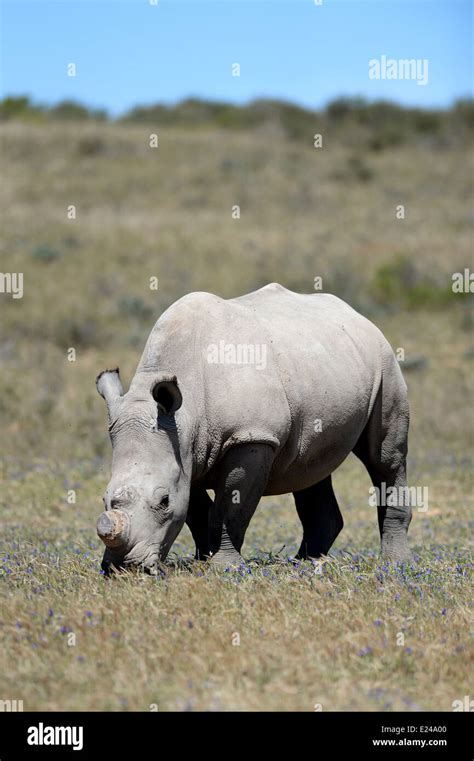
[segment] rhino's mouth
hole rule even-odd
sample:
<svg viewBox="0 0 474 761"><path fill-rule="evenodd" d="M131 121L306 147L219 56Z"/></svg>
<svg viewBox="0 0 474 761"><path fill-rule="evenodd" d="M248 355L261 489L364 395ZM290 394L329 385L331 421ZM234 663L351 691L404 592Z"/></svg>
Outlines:
<svg viewBox="0 0 474 761"><path fill-rule="evenodd" d="M101 567L106 575L110 575L124 571L139 571L156 576L161 574L164 569L164 564L160 557L161 553L154 549L145 553L141 553L131 552L122 557L107 550L105 551L102 562Z"/></svg>

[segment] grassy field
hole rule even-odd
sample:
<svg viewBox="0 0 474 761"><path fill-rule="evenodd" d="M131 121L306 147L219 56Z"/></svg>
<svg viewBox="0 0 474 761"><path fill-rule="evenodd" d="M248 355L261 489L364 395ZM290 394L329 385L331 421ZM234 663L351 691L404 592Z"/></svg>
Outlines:
<svg viewBox="0 0 474 761"><path fill-rule="evenodd" d="M33 124L10 122L2 125L2 272L24 272L24 298L0 293L0 427L2 432L0 542L0 700L23 700L25 710L387 710L452 710L452 702L472 693L472 588L473 324L472 300L451 293L451 273L472 267L472 185L465 145L413 142L374 152L356 150L349 138L332 143L328 134L320 150L270 130L162 129L157 150L149 147L150 126L101 123ZM415 513L410 532L413 562L393 568L379 562L377 520L368 503L368 476L353 456L335 474L334 483L346 524L327 561L319 566L291 561L300 542L300 529L291 496L263 499L249 530L241 570L218 572L190 561L192 545L186 528L174 546L167 575L157 578L133 575L110 581L99 573L102 550L94 530L111 462L103 403L93 382L99 369L120 364L124 385L128 385L152 324L166 306L190 290L210 290L228 298L275 280L290 288L311 293L316 276L323 277L324 290L336 293L370 316L408 359L422 355L425 365L406 371L412 414L409 483L429 488L429 510ZM159 277L159 291L148 288L152 276ZM395 218L398 204L405 205L405 219ZM240 205L241 219L232 219L232 206ZM66 218L69 205L76 207L76 219Z"/></svg>

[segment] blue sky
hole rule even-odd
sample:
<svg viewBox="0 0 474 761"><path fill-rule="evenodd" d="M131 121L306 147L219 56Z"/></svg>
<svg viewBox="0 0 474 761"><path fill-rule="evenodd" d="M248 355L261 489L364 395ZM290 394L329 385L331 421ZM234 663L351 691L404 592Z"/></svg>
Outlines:
<svg viewBox="0 0 474 761"><path fill-rule="evenodd" d="M1 57L0 96L28 94L37 102L53 103L68 97L96 107L105 107L116 116L137 103L172 102L191 96L242 103L257 97L284 98L316 109L339 95L362 95L370 99L386 98L406 104L424 106L447 106L456 98L472 94L472 12L470 2L462 0L403 0L396 2L377 0L324 0L320 7L311 0L221 0L214 2L175 0L158 0L156 7L147 0L52 0L1 0ZM393 58L429 59L429 83L422 87L414 81L369 80L368 61L384 54ZM77 66L76 78L67 77L66 66L73 61ZM230 76L233 62L241 64L241 77Z"/></svg>

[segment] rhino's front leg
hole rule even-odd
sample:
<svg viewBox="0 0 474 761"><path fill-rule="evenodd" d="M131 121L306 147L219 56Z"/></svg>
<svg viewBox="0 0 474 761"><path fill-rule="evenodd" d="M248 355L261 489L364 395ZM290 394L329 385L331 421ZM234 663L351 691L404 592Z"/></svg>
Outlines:
<svg viewBox="0 0 474 761"><path fill-rule="evenodd" d="M195 555L195 560L205 560L209 558L210 554L209 527L209 516L214 503L207 493L206 489L202 487L191 487L190 498L186 522L192 534L196 546Z"/></svg>
<svg viewBox="0 0 474 761"><path fill-rule="evenodd" d="M234 447L228 451L219 467L215 491L215 499L210 512L210 545L213 563L226 566L239 564L243 562L240 552L247 528L261 497L265 490L274 456L273 448L266 444L242 444Z"/></svg>

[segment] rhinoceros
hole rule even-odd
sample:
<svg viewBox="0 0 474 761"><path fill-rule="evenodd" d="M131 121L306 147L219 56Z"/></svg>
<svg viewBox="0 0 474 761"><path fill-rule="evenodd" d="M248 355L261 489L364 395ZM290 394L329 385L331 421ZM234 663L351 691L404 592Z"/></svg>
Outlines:
<svg viewBox="0 0 474 761"><path fill-rule="evenodd" d="M102 563L105 571L136 566L156 574L186 521L196 544L196 557L230 567L242 562L241 552L246 530L262 496L293 493L303 532L298 558L314 559L326 555L344 525L330 477L352 451L363 462L375 487L406 487L406 464L409 415L406 385L392 349L378 328L339 298L326 293L298 294L274 283L242 296L227 300L206 292L189 293L170 306L160 317L151 332L127 394L123 392L118 369L104 371L97 377L97 389L107 404L113 456L111 478L104 496L105 510L98 519L97 530L106 547ZM402 504L377 504L382 554L393 561L408 557L407 533L412 510L402 499Z"/></svg>

